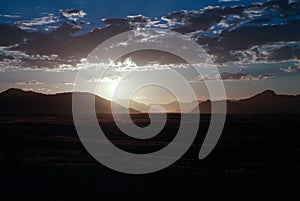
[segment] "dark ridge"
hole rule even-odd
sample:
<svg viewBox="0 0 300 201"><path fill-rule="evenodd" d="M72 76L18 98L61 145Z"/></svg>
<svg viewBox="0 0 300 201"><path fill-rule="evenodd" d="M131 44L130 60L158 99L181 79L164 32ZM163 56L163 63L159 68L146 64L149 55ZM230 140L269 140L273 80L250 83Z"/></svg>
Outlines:
<svg viewBox="0 0 300 201"><path fill-rule="evenodd" d="M227 113L248 114L264 113L268 114L283 113L281 114L292 113L300 113L300 95L292 96L294 95L277 95L274 91L270 90L265 91L260 93L252 97L235 101L227 100ZM206 101L199 104L199 106L201 113L211 113L211 101ZM223 101L216 101L215 104L221 103ZM195 108L192 113L198 112Z"/></svg>
<svg viewBox="0 0 300 201"><path fill-rule="evenodd" d="M72 114L72 93L64 93L52 95L48 95L29 91L24 91L20 89L12 88L5 91L0 94L0 113L13 114L43 113ZM227 100L227 113L248 113L252 114L257 113L300 113L300 95L295 96L289 95L277 95L273 90L267 90L249 98L236 101ZM113 103L110 101L97 96L93 94L76 92L85 97L90 98L95 96L95 105L97 113L111 113L111 104L114 104L119 112L123 113L127 111L127 108L123 107L121 102L119 103ZM199 106L201 113L211 113L211 101L209 100L199 104ZM130 111L134 113L139 111L136 109L130 109ZM198 112L195 108L191 113ZM216 104L223 102L221 101L217 101Z"/></svg>
<svg viewBox="0 0 300 201"><path fill-rule="evenodd" d="M5 114L53 114L72 115L72 98L73 92L49 95L45 94L38 93L31 91L25 91L18 89L12 88L0 93L0 113ZM88 99L95 97L95 103L96 113L103 114L111 114L111 105L113 104L116 110L121 113L125 113L128 109L110 101L102 98L93 94L87 93L76 92L81 96ZM138 111L129 108L130 112L137 113Z"/></svg>

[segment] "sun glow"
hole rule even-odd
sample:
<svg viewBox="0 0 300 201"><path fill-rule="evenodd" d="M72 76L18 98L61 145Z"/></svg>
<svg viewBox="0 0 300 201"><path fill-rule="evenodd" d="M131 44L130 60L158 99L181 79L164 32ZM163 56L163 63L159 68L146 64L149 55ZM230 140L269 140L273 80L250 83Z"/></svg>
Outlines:
<svg viewBox="0 0 300 201"><path fill-rule="evenodd" d="M118 83L111 83L111 85L110 83L108 87L107 85L107 91L111 98L109 99L112 99L116 90L116 89L118 85Z"/></svg>
<svg viewBox="0 0 300 201"><path fill-rule="evenodd" d="M99 85L97 91L98 91L97 95L99 95L99 96L111 101L116 98L115 93L118 86L118 85L117 81L116 83L102 83L100 87Z"/></svg>

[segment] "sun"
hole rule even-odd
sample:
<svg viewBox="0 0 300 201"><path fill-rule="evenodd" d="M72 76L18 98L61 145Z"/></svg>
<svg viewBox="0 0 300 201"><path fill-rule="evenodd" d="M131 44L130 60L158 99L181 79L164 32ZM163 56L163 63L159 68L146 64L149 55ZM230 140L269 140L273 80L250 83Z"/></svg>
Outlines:
<svg viewBox="0 0 300 201"><path fill-rule="evenodd" d="M111 98L109 99L112 99L116 90L116 89L118 85L118 83L113 83L109 84L109 86L107 87L107 91Z"/></svg>
<svg viewBox="0 0 300 201"><path fill-rule="evenodd" d="M115 98L114 97L118 84L119 83L102 83L99 87L98 85L97 93L99 96L111 101Z"/></svg>

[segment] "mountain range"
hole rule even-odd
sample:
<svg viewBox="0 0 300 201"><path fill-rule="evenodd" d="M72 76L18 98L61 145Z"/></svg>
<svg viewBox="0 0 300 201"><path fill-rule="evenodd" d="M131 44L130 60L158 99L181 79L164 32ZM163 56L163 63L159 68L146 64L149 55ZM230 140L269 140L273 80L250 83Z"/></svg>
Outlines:
<svg viewBox="0 0 300 201"><path fill-rule="evenodd" d="M39 93L31 91L24 91L20 89L11 88L5 91L0 94L0 113L5 114L72 114L72 92L66 93L56 94L52 95ZM95 96L95 108L97 114L104 114L111 113L111 102L98 96L88 93L75 92L87 98L91 98L91 96ZM128 109L118 104L113 103L116 110L120 113L125 113ZM131 113L138 112L137 110L130 109Z"/></svg>
<svg viewBox="0 0 300 201"><path fill-rule="evenodd" d="M300 113L300 95L279 95L274 92L275 91L267 90L252 97L235 101L227 100L227 113L239 114L243 113L246 114L267 113L265 114L271 113L269 114L276 113ZM210 113L211 107L211 101L207 99L207 101L200 103L199 106L201 113ZM197 112L197 110L193 110L192 113ZM216 104L220 103L222 101L217 101Z"/></svg>
<svg viewBox="0 0 300 201"><path fill-rule="evenodd" d="M51 95L28 91L12 88L0 93L0 114L72 114L72 92ZM227 100L227 113L234 113L238 114L245 113L253 114L258 113L300 113L300 95L279 95L269 89L252 97L235 101ZM116 103L107 100L95 95L87 93L75 92L85 96L95 96L95 103L96 113L101 114L111 113L111 105L113 103L119 113L124 113L128 110L125 104L126 101L122 100ZM150 106L132 101L130 101L129 104L131 113L145 112ZM211 109L211 100L198 103L201 113L210 113ZM174 104L173 102L168 105L162 105L167 111L171 112ZM194 113L198 111L194 109L189 113ZM217 101L216 105L222 101ZM174 113L178 112L178 110L172 112Z"/></svg>

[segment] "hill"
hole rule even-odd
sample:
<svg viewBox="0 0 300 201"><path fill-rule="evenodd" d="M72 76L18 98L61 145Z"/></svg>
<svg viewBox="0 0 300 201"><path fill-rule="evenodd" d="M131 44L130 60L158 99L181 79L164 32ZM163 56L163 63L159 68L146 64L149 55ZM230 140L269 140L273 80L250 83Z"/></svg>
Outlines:
<svg viewBox="0 0 300 201"><path fill-rule="evenodd" d="M251 114L260 113L300 113L300 95L292 96L294 95L279 95L274 92L275 91L267 90L254 96L249 98L243 99L236 101L227 100L227 113L238 113L236 114L243 113ZM201 113L210 113L211 109L211 101L209 100L199 104L199 106ZM192 113L196 112L195 108ZM216 104L221 101L217 101Z"/></svg>
<svg viewBox="0 0 300 201"><path fill-rule="evenodd" d="M72 93L65 93L50 95L43 94L30 91L24 91L20 89L16 89L12 88L5 91L0 94L0 113L5 114L72 114ZM91 98L91 96L95 96L95 103L96 113L104 114L111 113L111 101L107 100L95 95L87 93L76 92L83 96ZM113 103L119 113L125 113L128 109L115 103ZM130 109L131 112L138 112L137 110Z"/></svg>

